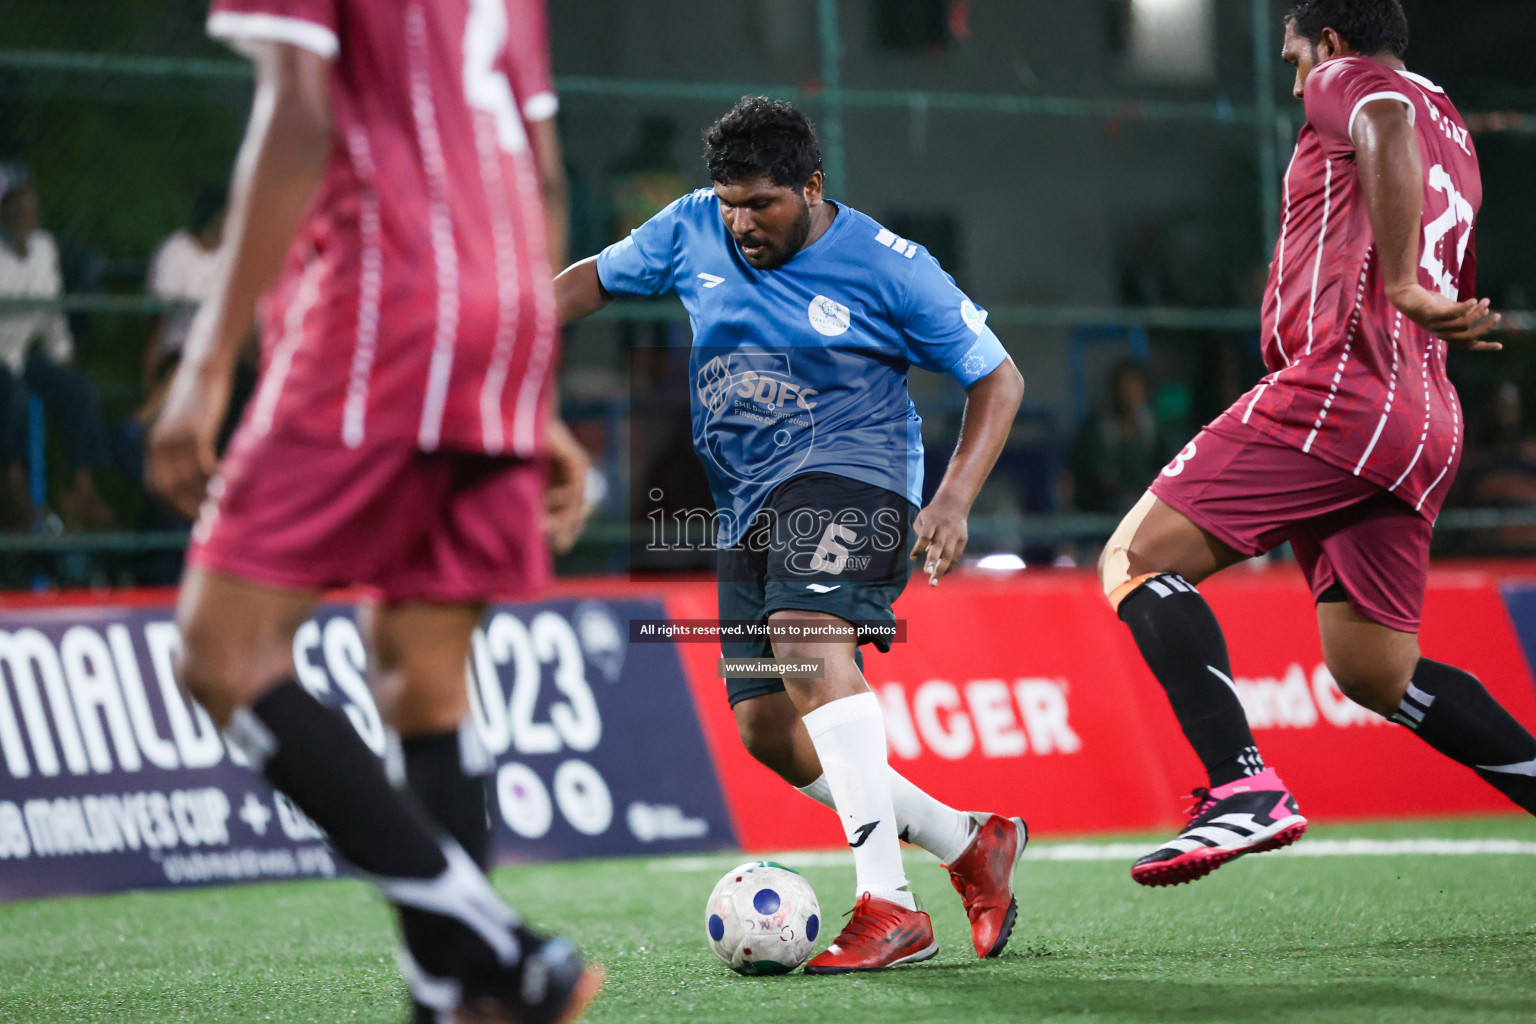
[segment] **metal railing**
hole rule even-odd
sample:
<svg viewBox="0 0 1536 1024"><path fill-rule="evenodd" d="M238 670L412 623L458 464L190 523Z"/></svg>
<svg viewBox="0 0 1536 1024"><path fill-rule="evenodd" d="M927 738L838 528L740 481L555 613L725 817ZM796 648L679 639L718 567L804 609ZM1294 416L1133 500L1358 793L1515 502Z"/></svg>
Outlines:
<svg viewBox="0 0 1536 1024"><path fill-rule="evenodd" d="M975 516L970 521L970 551L974 554L1006 541L1006 547L1072 542L1098 544L1106 540L1121 521L1121 515L1101 513L1065 513L1045 515L1017 515ZM0 534L0 555L119 555L184 550L190 537L187 531L162 531L144 532L116 531L51 534ZM1434 527L1439 535L1536 527L1536 508L1460 508L1444 510ZM587 547L628 550L631 544L643 546L650 536L651 524L604 522L590 525L578 543Z"/></svg>
<svg viewBox="0 0 1536 1024"><path fill-rule="evenodd" d="M977 93L955 91L851 88L844 84L844 47L836 0L816 0L820 85L811 89L778 84L670 81L582 75L557 75L556 86L566 96L728 104L746 93L793 98L817 111L830 191L846 190L845 116L849 110L897 110L1026 118L1115 119L1126 127L1188 121L1252 132L1259 170L1257 185L1266 253L1278 227L1280 156L1291 121L1278 111L1273 15L1267 0L1251 0L1254 101L1236 105L1220 97L1192 101ZM0 49L0 71L72 90L109 90L125 81L202 84L204 89L171 89L162 94L175 101L195 103L224 98L251 79L250 65L241 60ZM1250 332L1258 328L1258 309L999 304L988 307L992 325L1036 327L1110 326ZM173 552L186 546L185 532L0 535L0 556L69 558ZM1025 544L1102 541L1116 526L1119 516L1069 514L1065 515L980 517L972 521L973 551L992 543ZM148 295L78 294L55 300L0 300L0 312L24 308L54 308L71 313L154 315L169 307ZM1536 526L1536 509L1446 510L1437 526L1442 533ZM635 321L679 322L687 318L678 302L615 303L598 316ZM1491 131L1536 135L1536 114L1494 113L1468 116L1468 121ZM596 523L582 542L586 548L624 549L632 541L629 523ZM1512 330L1536 330L1536 310L1505 313Z"/></svg>

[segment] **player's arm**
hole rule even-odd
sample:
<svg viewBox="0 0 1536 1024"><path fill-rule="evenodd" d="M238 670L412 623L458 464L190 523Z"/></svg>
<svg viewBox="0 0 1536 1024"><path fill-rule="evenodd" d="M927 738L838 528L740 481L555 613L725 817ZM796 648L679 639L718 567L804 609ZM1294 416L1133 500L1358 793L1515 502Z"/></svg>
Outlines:
<svg viewBox="0 0 1536 1024"><path fill-rule="evenodd" d="M1421 285L1418 277L1422 231L1424 172L1415 131L1404 104L1397 99L1377 99L1362 105L1351 126L1351 137L1356 153L1358 174L1379 258L1386 295L1405 316L1433 334L1474 351L1498 350L1502 345L1482 339L1500 323L1500 315L1491 313L1489 300L1476 298L1458 302Z"/></svg>
<svg viewBox="0 0 1536 1024"><path fill-rule="evenodd" d="M612 301L612 295L604 288L599 277L597 255L571 265L558 275L555 280L558 322L563 326L594 313Z"/></svg>
<svg viewBox="0 0 1536 1024"><path fill-rule="evenodd" d="M546 429L545 530L554 551L563 554L571 549L584 527L591 507L587 499L587 482L592 464L587 452L565 423L557 417L552 417Z"/></svg>
<svg viewBox="0 0 1536 1024"><path fill-rule="evenodd" d="M957 563L968 543L968 518L972 505L1004 448L1024 393L1024 380L1010 357L968 388L958 444L932 500L914 519L915 542L910 558L924 557L923 568L933 586Z"/></svg>
<svg viewBox="0 0 1536 1024"><path fill-rule="evenodd" d="M227 407L233 371L250 330L258 298L275 277L305 211L323 175L332 140L328 60L304 48L277 42L250 43L245 51L256 64L256 89L251 115L231 184L225 251L210 297L202 306L187 339L184 354L151 437L148 471L152 488L183 515L195 516L209 478L216 472L215 439Z"/></svg>
<svg viewBox="0 0 1536 1024"><path fill-rule="evenodd" d="M550 416L545 433L545 530L553 551L562 554L570 550L585 526L590 507L586 499L586 485L591 463L587 453L558 414ZM568 188L556 119L549 117L530 122L528 128L537 170L547 229L547 248L550 267L563 267L567 258L569 205ZM551 400L551 408L558 408L558 402Z"/></svg>
<svg viewBox="0 0 1536 1024"><path fill-rule="evenodd" d="M545 215L549 264L552 269L566 265L568 246L569 200L568 186L556 119L550 117L528 123L528 127Z"/></svg>

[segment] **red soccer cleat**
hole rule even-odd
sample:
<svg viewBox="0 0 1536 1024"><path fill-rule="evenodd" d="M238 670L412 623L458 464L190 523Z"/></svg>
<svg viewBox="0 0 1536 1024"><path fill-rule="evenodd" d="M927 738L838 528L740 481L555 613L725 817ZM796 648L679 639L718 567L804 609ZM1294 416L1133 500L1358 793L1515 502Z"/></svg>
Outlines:
<svg viewBox="0 0 1536 1024"><path fill-rule="evenodd" d="M961 895L972 930L973 943L978 957L986 958L998 956L1006 946L1014 926L1017 910L1017 902L1013 892L1013 873L1027 843L1028 829L1023 819L991 815L975 815L978 824L971 841L953 864L947 865L953 886Z"/></svg>
<svg viewBox="0 0 1536 1024"><path fill-rule="evenodd" d="M805 965L805 972L813 974L841 974L859 971L879 971L902 964L919 962L933 957L938 949L929 915L921 910L909 910L896 903L863 893L860 897L847 924L831 945Z"/></svg>

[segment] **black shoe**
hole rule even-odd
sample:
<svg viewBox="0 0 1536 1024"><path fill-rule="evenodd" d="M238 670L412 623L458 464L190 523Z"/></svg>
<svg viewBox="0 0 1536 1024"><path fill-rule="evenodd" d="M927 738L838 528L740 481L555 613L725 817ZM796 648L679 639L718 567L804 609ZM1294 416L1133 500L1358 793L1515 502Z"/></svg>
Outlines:
<svg viewBox="0 0 1536 1024"><path fill-rule="evenodd" d="M516 963L481 976L464 979L459 1024L570 1024L583 1016L601 988L604 976L601 968L585 965L572 943L562 936L547 937L519 925L514 931L523 951Z"/></svg>

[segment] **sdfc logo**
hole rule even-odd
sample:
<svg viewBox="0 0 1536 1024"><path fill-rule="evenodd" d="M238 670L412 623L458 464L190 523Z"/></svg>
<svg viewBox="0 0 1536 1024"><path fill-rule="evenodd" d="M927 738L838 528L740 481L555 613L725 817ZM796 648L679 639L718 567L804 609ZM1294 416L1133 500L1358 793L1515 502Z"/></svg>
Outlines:
<svg viewBox="0 0 1536 1024"><path fill-rule="evenodd" d="M703 415L694 415L694 442L697 451L721 478L767 485L787 478L804 465L815 446L815 413L818 391L795 381L788 353L743 349L706 358L707 352L695 351L703 361L695 373L695 394Z"/></svg>

